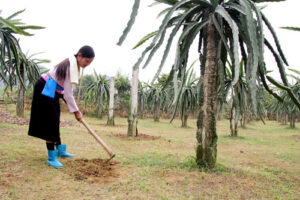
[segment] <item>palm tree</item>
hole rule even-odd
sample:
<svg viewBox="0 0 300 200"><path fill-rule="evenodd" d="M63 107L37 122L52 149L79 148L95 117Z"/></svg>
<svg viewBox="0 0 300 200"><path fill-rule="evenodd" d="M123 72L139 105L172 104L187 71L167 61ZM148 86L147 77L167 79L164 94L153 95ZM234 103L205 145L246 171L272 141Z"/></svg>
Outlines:
<svg viewBox="0 0 300 200"><path fill-rule="evenodd" d="M92 81L87 87L85 99L86 104L88 102L97 103L98 110L97 115L98 117L102 118L103 107L104 103L104 99L109 99L109 84L108 77L107 77L104 75L97 74L95 70L94 71L93 83Z"/></svg>
<svg viewBox="0 0 300 200"><path fill-rule="evenodd" d="M198 96L198 88L199 78L196 78L196 74L195 74L193 69L192 68L195 62L194 62L187 71L184 78L182 83L179 84L183 84L181 95L179 95L175 103L176 107L178 104L180 116L183 128L187 128L187 120L190 113L193 113L194 110L198 109L198 100L197 102ZM176 114L176 108L174 113L173 111L173 115L171 121L173 120Z"/></svg>
<svg viewBox="0 0 300 200"><path fill-rule="evenodd" d="M159 122L160 116L160 111L164 104L167 102L168 98L168 92L165 88L164 90L164 85L162 85L159 83L155 83L151 85L148 84L148 93L147 102L148 106L152 108L154 119L155 122Z"/></svg>
<svg viewBox="0 0 300 200"><path fill-rule="evenodd" d="M35 81L39 77L40 73L38 65L41 62L50 62L46 60L36 60L26 56L22 51L18 41L14 35L16 34L28 36L33 35L24 30L29 29L41 29L44 27L38 26L28 26L23 23L20 19L15 19L15 17L24 12L24 9L13 14L6 18L0 17L0 44L1 48L0 53L0 80L3 80L6 85L11 88L14 84L18 82L18 97L16 110L17 116L24 117L24 110L25 84L25 78L28 78L29 82Z"/></svg>
<svg viewBox="0 0 300 200"><path fill-rule="evenodd" d="M91 81L92 83L94 79L94 75L92 74L85 74L87 75L82 75L84 76L80 78L81 80L80 79L81 85L81 90L80 95L79 93L79 88L80 86L75 86L74 89L74 94L78 94L77 95L77 98L79 94L80 96L79 97L79 101L82 100L84 100L84 98L86 95L86 91L89 84L91 84Z"/></svg>
<svg viewBox="0 0 300 200"><path fill-rule="evenodd" d="M37 54L27 55L29 54L26 55L21 52L19 52L23 55L20 55L19 62L20 62L18 67L17 65L18 63L15 58L11 58L12 64L11 62L11 67L19 70L19 75L15 72L17 71L11 72L6 70L8 69L4 69L3 72L8 79L9 83L10 84L6 85L6 89L10 88L11 90L13 86L17 86L18 90L16 109L17 116L22 117L24 117L24 111L25 91L29 85L33 85L40 76L40 74L41 74L47 71L44 67L41 66L42 63L49 63L50 61L46 59L42 59L34 58ZM8 67L10 61L6 59L5 63Z"/></svg>
<svg viewBox="0 0 300 200"><path fill-rule="evenodd" d="M283 62L287 64L274 31L271 25L260 9L257 7L256 3L273 1L271 0L161 0L157 0L154 2L166 4L170 6L164 13L164 18L157 32L153 33L152 40L150 44L143 52L134 67L138 68L142 62L147 53L150 52L148 58L145 63L144 67L148 64L151 58L162 44L168 28L172 28L159 68L161 70L170 50L174 37L182 26L182 31L177 42L176 55L172 70L183 75L186 73L186 66L189 50L196 37L198 44L198 51L200 55L200 61L201 81L199 105L200 105L196 137L197 138L196 161L199 167L215 168L217 156L217 141L216 124L217 102L217 93L219 85L223 87L224 80L226 76L225 63L228 56L233 66L232 83L233 88L238 83L239 77L239 48L241 52L243 61L253 109L255 114L257 109L256 96L256 83L257 81L266 83L266 70L264 64L264 43L269 48L275 57L284 86L288 89L289 85L285 74ZM132 15L127 27L120 39L119 44L124 40L135 18L140 0L135 0ZM264 22L270 31L275 41L277 47L278 53L264 37L263 26ZM272 95L277 96L265 83L264 85Z"/></svg>
<svg viewBox="0 0 300 200"><path fill-rule="evenodd" d="M287 110L283 103L274 98L270 98L272 99L268 102L266 102L266 106L265 106L269 113L270 114L274 116L278 122L283 122L281 123L286 124L286 122ZM281 94L278 95L282 96Z"/></svg>
<svg viewBox="0 0 300 200"><path fill-rule="evenodd" d="M148 93L147 88L147 84L140 82L139 81L138 90L138 109L139 113L138 115L140 119L143 119L144 118L145 106L147 103L147 99Z"/></svg>
<svg viewBox="0 0 300 200"><path fill-rule="evenodd" d="M122 109L122 100L129 99L129 92L131 88L131 86L129 78L123 75L119 72L118 72L115 79L115 87L117 90L117 99L116 101L119 109ZM127 103L126 104L127 106Z"/></svg>
<svg viewBox="0 0 300 200"><path fill-rule="evenodd" d="M225 84L225 91L227 91L228 92L224 95L227 96L229 91L231 91L231 100L230 98L231 104L230 119L230 124L231 136L237 136L238 131L237 128L239 119L241 119L241 126L244 126L245 120L245 113L249 110L248 101L249 103L248 96L249 92L248 90L248 86L246 80L246 78L243 67L243 61L241 61L240 64L240 70L238 83L233 87L232 88L232 83L233 79L232 74L233 67L228 61L228 67L226 67L227 76L226 79L227 84Z"/></svg>
<svg viewBox="0 0 300 200"><path fill-rule="evenodd" d="M0 54L0 79L9 86L12 87L15 76L21 84L23 88L25 88L24 77L23 71L25 74L25 71L21 68L25 67L23 63L26 63L26 57L22 51L18 40L15 36L16 35L32 36L33 34L27 32L27 29L43 29L44 27L39 26L25 25L20 19L16 19L16 15L17 16L25 11L24 9L13 14L6 18L0 17L0 47L1 45ZM35 73L39 68L27 69L29 77L31 72ZM26 65L29 67L35 67L30 65Z"/></svg>
<svg viewBox="0 0 300 200"><path fill-rule="evenodd" d="M268 110L277 115L280 121L282 121L284 125L286 125L288 120L290 121L290 126L291 128L295 128L295 122L298 117L299 117L300 109L293 103L292 99L287 93L287 91L283 90L279 92L279 94L283 100L283 102L277 102L274 98L267 106ZM291 76L295 82L295 84L291 87L293 94L297 94L296 98L300 99L300 81L299 74L300 76L300 71L293 69L288 69L291 71L295 73L297 75L289 74L290 78Z"/></svg>
<svg viewBox="0 0 300 200"><path fill-rule="evenodd" d="M49 63L50 61L46 59L42 59L34 58L35 55L37 55L37 54L33 54L31 55L24 55L22 56L19 68L20 68L20 78L21 78L18 82L18 95L16 109L17 116L22 117L24 117L24 105L25 93L25 89L22 84L22 82L24 83L28 80L29 84L33 85L43 72L48 71L39 66L43 63ZM17 62L14 62L15 66Z"/></svg>

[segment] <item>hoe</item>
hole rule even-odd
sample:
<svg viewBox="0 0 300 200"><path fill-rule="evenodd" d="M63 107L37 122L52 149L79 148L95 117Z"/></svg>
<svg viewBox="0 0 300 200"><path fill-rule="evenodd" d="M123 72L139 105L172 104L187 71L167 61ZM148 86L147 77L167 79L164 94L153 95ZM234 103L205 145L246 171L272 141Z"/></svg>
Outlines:
<svg viewBox="0 0 300 200"><path fill-rule="evenodd" d="M106 163L108 162L115 157L115 155L102 139L92 130L86 122L82 119L81 123L86 127L89 132L96 140L105 150L109 155L110 157L106 162Z"/></svg>

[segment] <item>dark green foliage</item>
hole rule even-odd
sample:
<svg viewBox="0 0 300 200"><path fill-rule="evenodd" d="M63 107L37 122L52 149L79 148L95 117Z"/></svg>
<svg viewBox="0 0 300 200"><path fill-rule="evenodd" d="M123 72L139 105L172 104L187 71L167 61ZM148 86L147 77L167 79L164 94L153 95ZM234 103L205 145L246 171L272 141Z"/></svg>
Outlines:
<svg viewBox="0 0 300 200"><path fill-rule="evenodd" d="M97 105L98 110L98 114L97 115L101 118L104 105L105 102L107 106L108 105L109 97L109 81L107 76L98 74L94 71L93 81L88 84L86 89L85 96L85 102L86 104L89 103L96 105Z"/></svg>
<svg viewBox="0 0 300 200"><path fill-rule="evenodd" d="M117 99L116 104L117 102L117 108L121 110L129 110L129 107L128 107L130 99L130 94L131 84L129 78L122 74L118 72L115 79L115 88L116 88L118 93L117 94Z"/></svg>
<svg viewBox="0 0 300 200"><path fill-rule="evenodd" d="M16 19L16 15L17 16L26 10L22 10L17 12L6 18L0 17L0 79L4 81L8 87L12 87L16 80L21 83L22 87L26 88L25 87L25 80L23 80L20 72L21 64L25 68L26 74L30 81L34 81L35 77L39 74L39 69L37 66L38 62L34 65L34 59L28 59L22 51L18 40L15 36L16 35L32 36L33 34L27 32L27 29L40 29L45 28L40 26L29 26L24 24L20 19Z"/></svg>
<svg viewBox="0 0 300 200"><path fill-rule="evenodd" d="M295 84L289 87L286 87L282 85L275 80L270 77L268 77L271 81L272 82L280 88L280 92L279 90L278 95L282 100L283 101L277 101L276 99L272 98L269 97L265 103L265 106L268 111L269 116L268 114L269 119L275 119L279 121L282 121L285 125L289 119L290 123L290 127L295 129L295 123L296 119L300 117L300 110L296 103L295 105L293 101L300 101L300 73L298 70L292 69L288 69L294 74L289 74L289 76L293 78L294 83ZM292 96L287 93L291 93L295 95L292 95Z"/></svg>
<svg viewBox="0 0 300 200"><path fill-rule="evenodd" d="M300 28L298 27L280 27L283 29L291 30L296 31L300 31Z"/></svg>
<svg viewBox="0 0 300 200"><path fill-rule="evenodd" d="M129 20L127 25L123 32L123 33L119 39L118 43L116 44L118 45L122 45L122 44L133 25L136 17L138 13L138 9L140 4L140 0L135 0L130 18L130 20Z"/></svg>
<svg viewBox="0 0 300 200"><path fill-rule="evenodd" d="M89 74L87 74L83 76L82 79L81 88L80 99L83 100L85 96L85 94L87 91L88 85L90 85L94 80L93 75ZM79 87L77 84L74 88L74 95L75 93L77 97L79 91Z"/></svg>
<svg viewBox="0 0 300 200"><path fill-rule="evenodd" d="M154 121L159 121L160 115L160 110L164 108L162 107L168 106L170 102L169 99L170 99L168 90L170 90L170 88L166 88L164 89L163 81L151 85L147 84L147 100L146 100L148 108L153 111L154 119Z"/></svg>

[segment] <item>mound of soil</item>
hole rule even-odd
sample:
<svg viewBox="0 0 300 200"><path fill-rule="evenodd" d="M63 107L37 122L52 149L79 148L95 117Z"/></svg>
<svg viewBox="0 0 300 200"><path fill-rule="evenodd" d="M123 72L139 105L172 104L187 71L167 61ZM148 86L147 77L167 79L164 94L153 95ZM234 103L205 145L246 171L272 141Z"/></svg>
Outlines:
<svg viewBox="0 0 300 200"><path fill-rule="evenodd" d="M127 140L155 140L160 139L160 136L152 136L140 133L139 135L138 133L138 136L131 137L127 137L127 135L125 134L114 134L110 135L111 137L113 137L111 136L116 137Z"/></svg>
<svg viewBox="0 0 300 200"><path fill-rule="evenodd" d="M66 163L71 169L72 170L68 170L70 176L73 176L75 180L79 180L88 181L92 183L108 183L112 181L112 179L117 178L120 176L120 172L119 172L117 164L121 162L113 161L106 162L106 160L100 159L90 159L92 160L84 159L73 159L75 160L70 160Z"/></svg>
<svg viewBox="0 0 300 200"><path fill-rule="evenodd" d="M19 117L15 116L10 116L12 115L8 112L4 111L1 109L0 110L0 123L16 124L21 125L29 125L29 119ZM61 127L66 127L70 126L74 127L74 126L78 127L79 125L76 123L72 121L68 120L61 119L60 124Z"/></svg>

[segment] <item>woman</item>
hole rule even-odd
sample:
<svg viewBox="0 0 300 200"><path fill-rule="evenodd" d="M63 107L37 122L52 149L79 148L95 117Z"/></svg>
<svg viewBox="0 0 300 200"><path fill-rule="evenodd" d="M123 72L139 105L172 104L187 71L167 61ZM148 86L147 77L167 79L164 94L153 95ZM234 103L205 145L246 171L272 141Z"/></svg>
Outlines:
<svg viewBox="0 0 300 200"><path fill-rule="evenodd" d="M75 117L78 121L82 121L82 115L77 106L73 96L72 84L78 84L78 79L80 68L85 68L92 62L95 56L93 48L89 46L83 46L78 52L77 54L66 59L54 67L55 68L46 74L42 75L40 79L35 83L31 111L30 121L28 135L40 138L41 139L46 140L46 144L48 152L48 157L47 161L50 166L58 168L64 167L57 159L57 156L62 157L74 157L74 154L69 154L66 150L66 145L61 143L59 128L60 118L60 111L59 98L63 98L67 105L70 113L74 113Z"/></svg>

